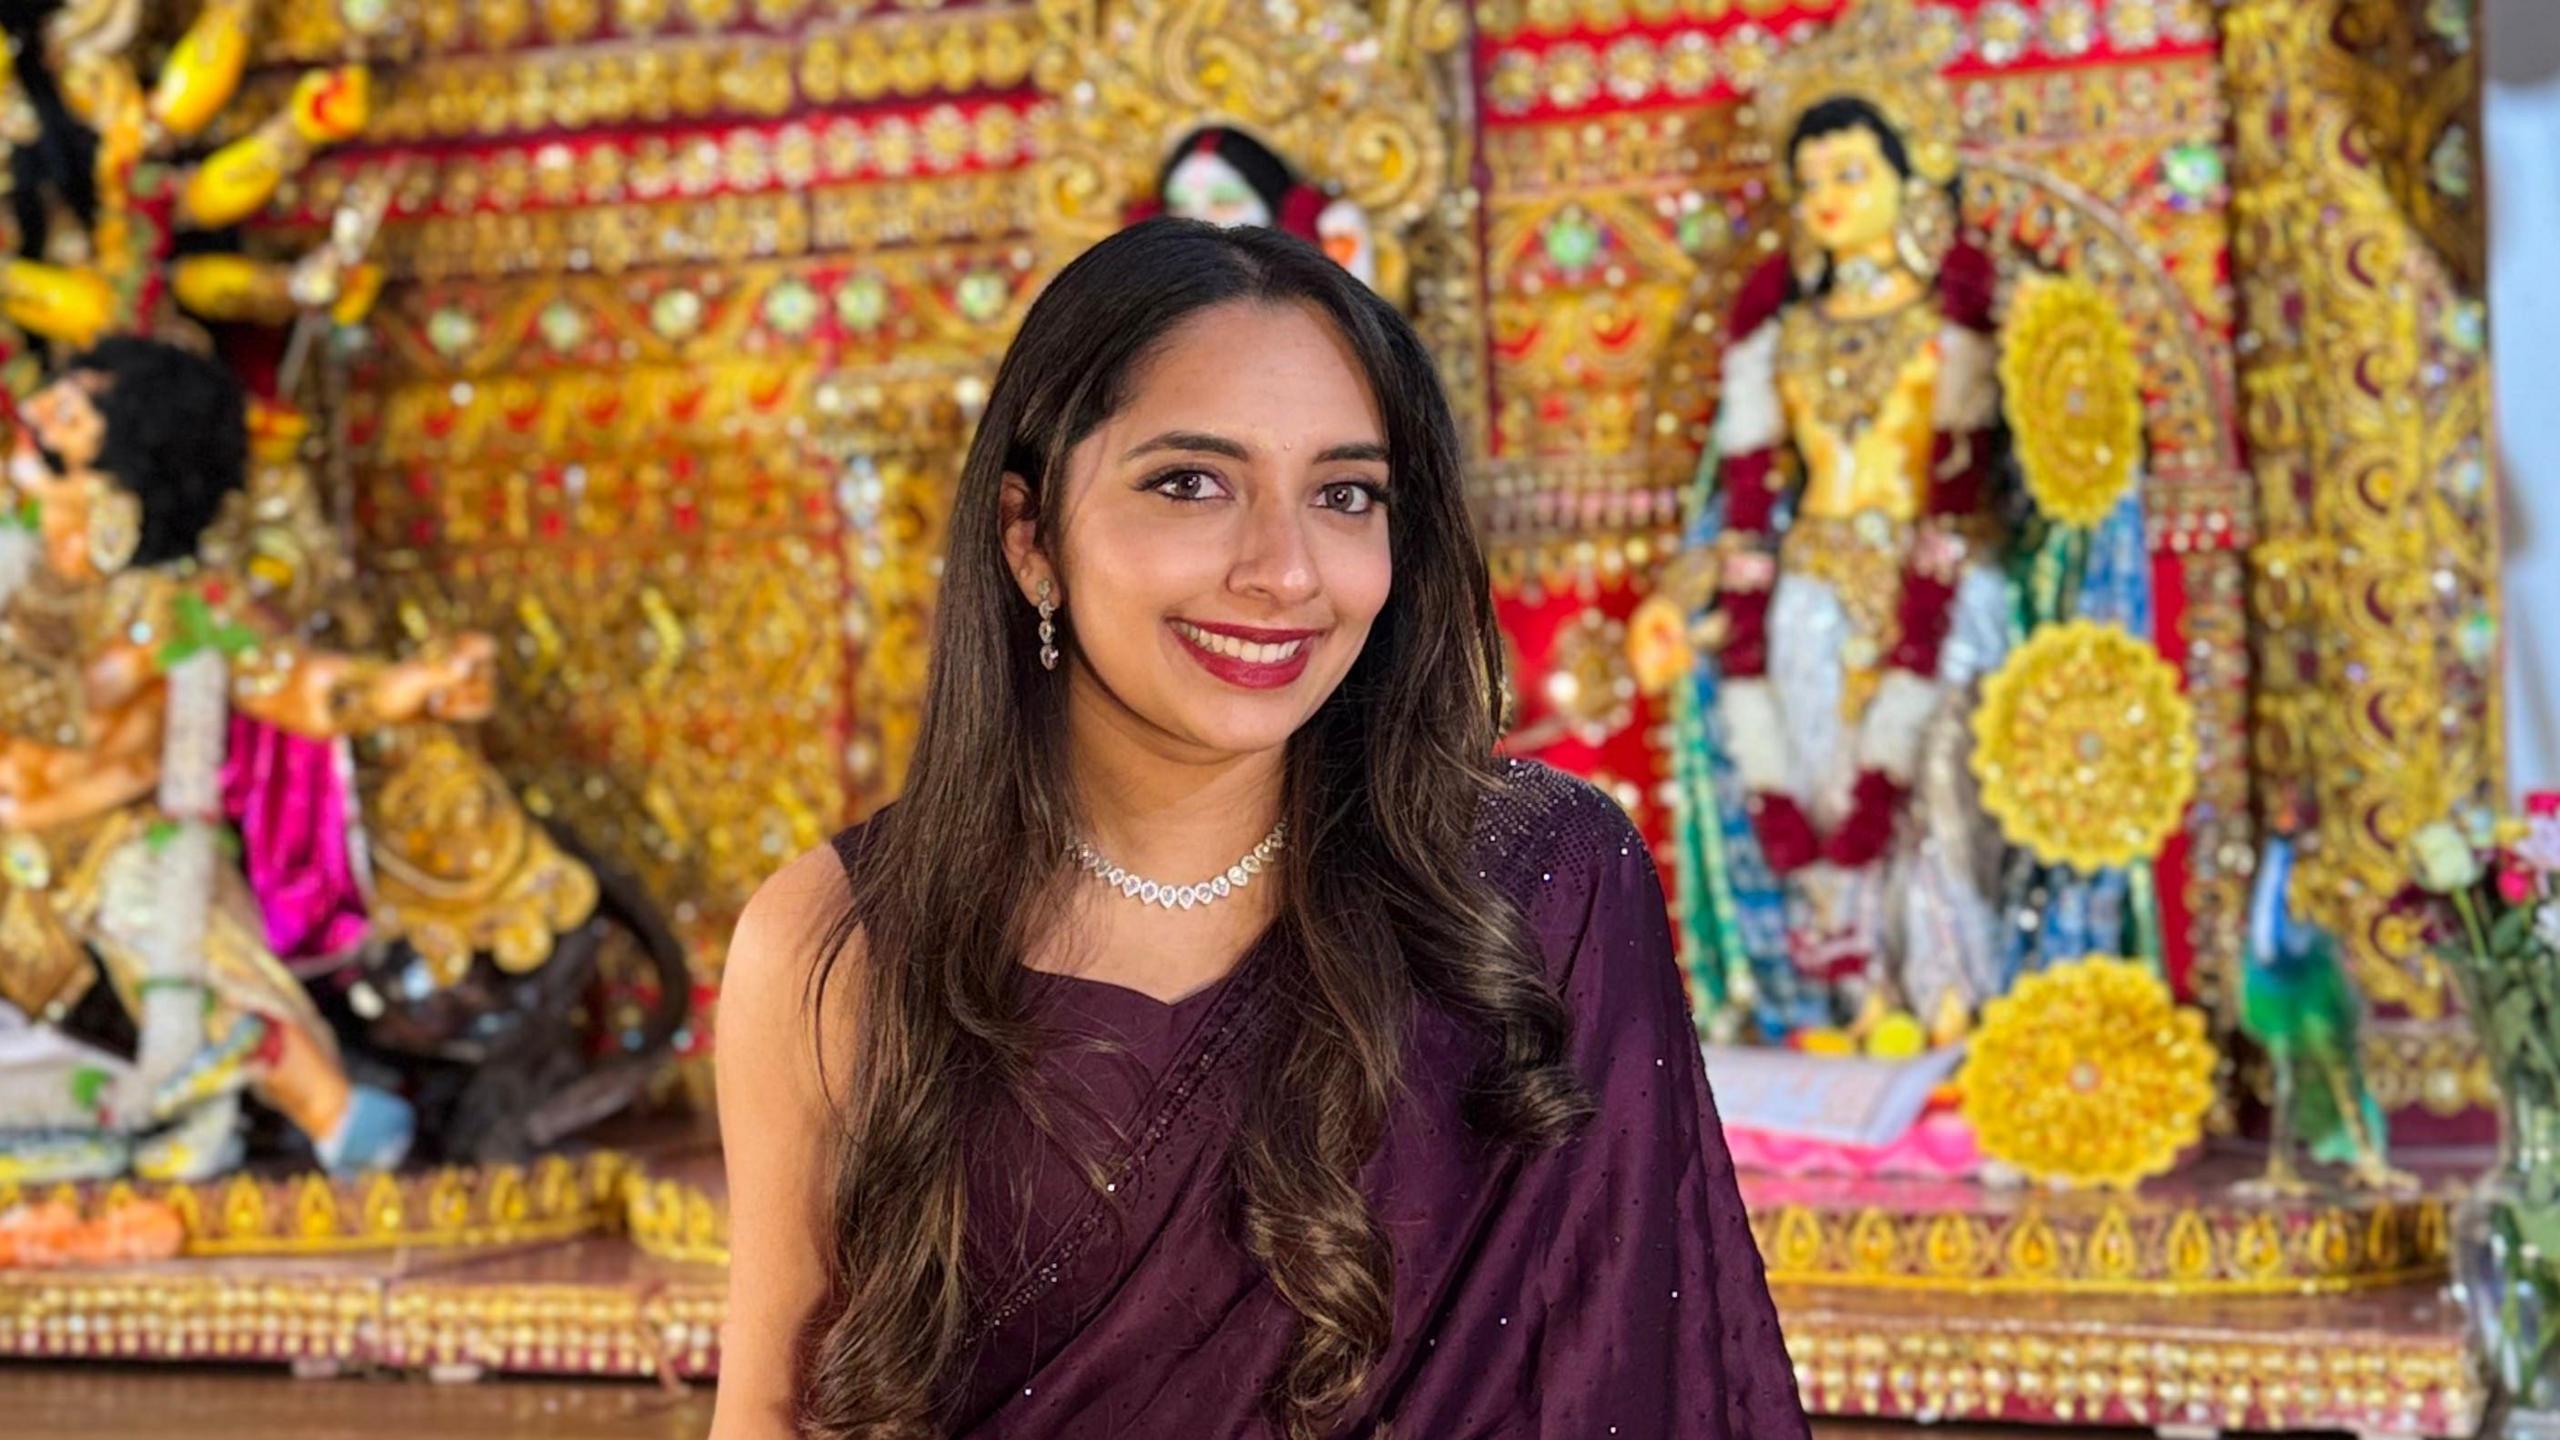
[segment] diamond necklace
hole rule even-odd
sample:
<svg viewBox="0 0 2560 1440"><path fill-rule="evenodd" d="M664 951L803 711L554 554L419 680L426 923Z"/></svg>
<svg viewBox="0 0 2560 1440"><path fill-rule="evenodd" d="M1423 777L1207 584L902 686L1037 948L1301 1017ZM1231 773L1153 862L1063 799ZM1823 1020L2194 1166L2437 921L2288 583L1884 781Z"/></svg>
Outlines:
<svg viewBox="0 0 2560 1440"><path fill-rule="evenodd" d="M1177 886L1140 878L1102 855L1080 838L1069 845L1068 854L1081 869L1128 897L1146 904L1187 910L1211 904L1248 885L1252 877L1265 869L1274 854L1284 846L1285 821L1275 825L1262 841L1222 874L1197 884Z"/></svg>

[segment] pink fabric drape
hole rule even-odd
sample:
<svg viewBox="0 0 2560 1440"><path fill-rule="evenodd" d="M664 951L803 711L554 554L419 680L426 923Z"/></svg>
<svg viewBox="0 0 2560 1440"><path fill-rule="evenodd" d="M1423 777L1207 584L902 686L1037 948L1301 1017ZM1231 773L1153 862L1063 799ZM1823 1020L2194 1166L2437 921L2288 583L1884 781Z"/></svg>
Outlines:
<svg viewBox="0 0 2560 1440"><path fill-rule="evenodd" d="M241 834L243 870L263 916L269 944L279 958L289 961L333 954L351 947L362 938L367 923L364 897L355 870L351 839L352 808L332 741L298 735L234 711L222 776L224 812Z"/></svg>

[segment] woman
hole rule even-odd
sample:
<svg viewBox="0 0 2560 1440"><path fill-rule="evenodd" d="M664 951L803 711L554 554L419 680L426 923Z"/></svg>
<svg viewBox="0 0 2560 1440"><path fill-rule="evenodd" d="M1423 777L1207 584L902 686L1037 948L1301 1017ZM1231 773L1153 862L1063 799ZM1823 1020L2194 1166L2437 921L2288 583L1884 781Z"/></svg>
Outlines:
<svg viewBox="0 0 2560 1440"><path fill-rule="evenodd" d="M1544 768L1496 760L1499 641L1461 490L1456 436L1427 355L1392 308L1300 240L1163 218L1121 232L1063 270L1033 308L1001 369L957 493L926 715L903 799L768 882L741 917L724 986L719 1082L735 1240L718 1437L1030 1436L1781 1437L1804 1434L1789 1367L1701 1074L1653 864L1626 818L1594 789Z"/></svg>

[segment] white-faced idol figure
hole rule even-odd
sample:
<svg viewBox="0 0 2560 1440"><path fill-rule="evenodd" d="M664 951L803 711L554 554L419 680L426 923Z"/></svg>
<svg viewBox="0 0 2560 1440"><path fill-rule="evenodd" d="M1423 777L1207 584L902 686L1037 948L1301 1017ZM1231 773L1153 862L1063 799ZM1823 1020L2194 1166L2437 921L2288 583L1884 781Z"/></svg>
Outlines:
<svg viewBox="0 0 2560 1440"><path fill-rule="evenodd" d="M1227 227L1262 226L1281 230L1314 242L1372 289L1376 286L1376 254L1367 212L1354 201L1332 196L1298 178L1289 165L1264 143L1236 128L1215 124L1193 132L1172 150L1160 177L1159 202L1162 212Z"/></svg>

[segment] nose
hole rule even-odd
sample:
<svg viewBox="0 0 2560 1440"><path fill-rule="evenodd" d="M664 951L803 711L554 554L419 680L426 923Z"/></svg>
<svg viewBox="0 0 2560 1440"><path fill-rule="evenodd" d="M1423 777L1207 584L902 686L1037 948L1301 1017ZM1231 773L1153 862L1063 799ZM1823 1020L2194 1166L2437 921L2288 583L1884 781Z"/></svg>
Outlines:
<svg viewBox="0 0 2560 1440"><path fill-rule="evenodd" d="M1300 605L1317 595L1321 587L1305 528L1305 513L1275 496L1266 496L1247 509L1227 583L1232 594L1260 599L1281 610Z"/></svg>

